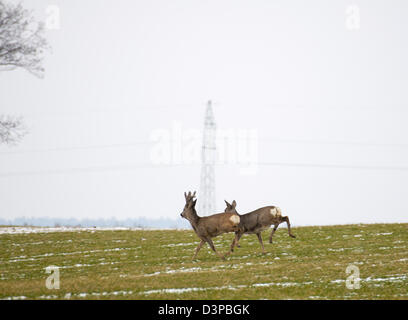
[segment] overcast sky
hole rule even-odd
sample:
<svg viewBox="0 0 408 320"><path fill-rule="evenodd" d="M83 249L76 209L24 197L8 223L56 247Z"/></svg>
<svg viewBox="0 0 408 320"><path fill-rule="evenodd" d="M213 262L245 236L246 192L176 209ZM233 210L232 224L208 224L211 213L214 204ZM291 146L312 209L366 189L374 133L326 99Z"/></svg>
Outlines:
<svg viewBox="0 0 408 320"><path fill-rule="evenodd" d="M177 129L182 135L202 131L207 100L212 99L217 129L233 132L256 132L253 142L259 164L254 172L245 172L240 164L216 165L216 198L218 211L225 209L223 199L238 201L237 210L242 213L267 205L278 205L294 225L393 222L408 222L408 89L408 3L404 1L363 1L181 0L69 0L24 0L23 5L34 10L35 17L48 23L47 38L52 49L44 61L45 79L39 79L23 70L0 72L0 114L23 115L30 132L17 147L0 146L0 218L47 216L85 218L172 217L178 219L184 204L183 191L200 189L200 164L180 160L158 165L152 157L152 148L158 148L152 139L158 133L168 132L170 139L177 140ZM59 25L54 23L59 12Z"/></svg>

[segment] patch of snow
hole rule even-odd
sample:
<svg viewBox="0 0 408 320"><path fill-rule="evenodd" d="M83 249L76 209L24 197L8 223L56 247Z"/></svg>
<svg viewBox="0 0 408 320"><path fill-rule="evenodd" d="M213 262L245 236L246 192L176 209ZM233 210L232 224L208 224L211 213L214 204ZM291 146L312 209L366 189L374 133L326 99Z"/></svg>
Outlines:
<svg viewBox="0 0 408 320"><path fill-rule="evenodd" d="M365 279L362 280L364 281L371 282L398 282L402 281L407 280L408 276L406 275L393 275L386 278L375 278L369 277Z"/></svg>
<svg viewBox="0 0 408 320"><path fill-rule="evenodd" d="M342 279L337 279L339 280L333 280L329 282L331 283L341 283L346 281Z"/></svg>
<svg viewBox="0 0 408 320"><path fill-rule="evenodd" d="M147 295L155 293L176 293L178 294L187 292L198 291L203 291L207 289L205 288L178 288L180 289L174 288L170 288L172 289L167 289L151 290L143 292L143 293Z"/></svg>
<svg viewBox="0 0 408 320"><path fill-rule="evenodd" d="M3 298L0 300L24 300L28 298L24 296L12 296L14 297L9 297Z"/></svg>
<svg viewBox="0 0 408 320"><path fill-rule="evenodd" d="M163 289L151 290L140 292L140 294L147 295L154 294L158 293L159 294L173 293L180 294L188 292L200 291L215 290L236 290L246 288L277 286L285 287L311 284L312 282L297 283L291 282L285 282L283 283L257 283L250 285L225 286L215 287L202 287L180 288L171 288Z"/></svg>
<svg viewBox="0 0 408 320"><path fill-rule="evenodd" d="M127 227L95 227L97 228L91 227L25 227L18 226L14 227L0 227L0 234L13 234L40 233L63 232L92 232L99 231L111 231L126 230L133 231L142 230L146 231L169 230L176 230L171 228L145 228L131 227L133 228Z"/></svg>
<svg viewBox="0 0 408 320"><path fill-rule="evenodd" d="M196 243L176 243L178 244L173 244L163 245L160 247L171 247L184 246L189 246L198 244Z"/></svg>
<svg viewBox="0 0 408 320"><path fill-rule="evenodd" d="M408 276L406 275L392 275L385 278L375 278L369 277L361 279L359 279L363 282L398 282L402 281L407 280ZM337 279L339 280L333 280L329 282L331 283L342 283L346 281L347 280L341 279Z"/></svg>
<svg viewBox="0 0 408 320"><path fill-rule="evenodd" d="M44 299L48 300L52 299L56 299L59 297L55 295L51 295L45 296L47 295L43 295L38 297L40 299Z"/></svg>

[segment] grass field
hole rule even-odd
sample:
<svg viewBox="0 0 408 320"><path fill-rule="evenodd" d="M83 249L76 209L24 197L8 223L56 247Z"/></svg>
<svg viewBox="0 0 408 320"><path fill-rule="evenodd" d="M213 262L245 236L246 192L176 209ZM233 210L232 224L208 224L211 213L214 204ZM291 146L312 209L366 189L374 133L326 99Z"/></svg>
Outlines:
<svg viewBox="0 0 408 320"><path fill-rule="evenodd" d="M408 299L408 224L373 224L369 225L353 225L293 228L296 239L289 238L284 225L275 233L273 245L267 242L269 232L263 232L266 254L262 256L260 246L255 235L245 235L241 240L241 247L224 261L215 256L207 245L201 250L196 261L191 260L199 240L191 230L83 230L63 232L0 234L0 299L248 299ZM60 279L60 289L47 289L45 282L50 275L44 269L51 265L59 267ZM351 264L359 268L361 288L347 289L345 280L353 273L347 274L345 269ZM234 234L227 234L213 239L217 249L225 253L228 249Z"/></svg>

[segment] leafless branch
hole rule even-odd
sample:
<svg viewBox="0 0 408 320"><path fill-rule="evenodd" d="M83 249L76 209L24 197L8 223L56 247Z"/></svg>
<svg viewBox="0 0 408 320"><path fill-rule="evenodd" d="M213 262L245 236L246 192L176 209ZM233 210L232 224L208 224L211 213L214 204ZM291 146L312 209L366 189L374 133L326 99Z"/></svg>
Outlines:
<svg viewBox="0 0 408 320"><path fill-rule="evenodd" d="M2 0L0 0L0 70L11 70L15 68L23 68L36 76L42 78L44 74L44 70L42 63L45 51L48 47L46 39L43 37L44 29L44 24L35 22L29 10L23 8L21 4L16 5L7 3Z"/></svg>
<svg viewBox="0 0 408 320"><path fill-rule="evenodd" d="M4 143L12 145L17 144L28 132L26 127L22 121L22 117L17 117L0 115L0 144Z"/></svg>

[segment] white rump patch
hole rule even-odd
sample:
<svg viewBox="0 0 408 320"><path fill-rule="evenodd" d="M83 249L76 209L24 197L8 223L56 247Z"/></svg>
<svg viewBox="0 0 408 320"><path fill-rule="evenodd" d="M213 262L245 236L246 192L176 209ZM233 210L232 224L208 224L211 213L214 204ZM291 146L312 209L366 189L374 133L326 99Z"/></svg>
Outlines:
<svg viewBox="0 0 408 320"><path fill-rule="evenodd" d="M270 209L270 212L272 216L276 217L280 217L282 216L281 211L281 209L277 207Z"/></svg>
<svg viewBox="0 0 408 320"><path fill-rule="evenodd" d="M235 224L239 224L240 222L240 217L237 215L233 215L230 217L230 221Z"/></svg>

